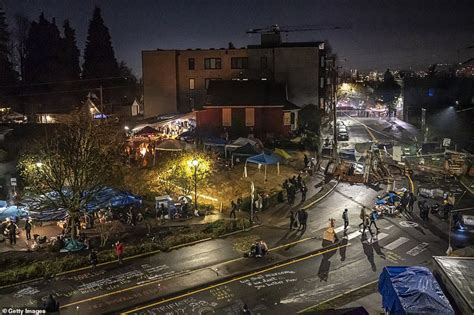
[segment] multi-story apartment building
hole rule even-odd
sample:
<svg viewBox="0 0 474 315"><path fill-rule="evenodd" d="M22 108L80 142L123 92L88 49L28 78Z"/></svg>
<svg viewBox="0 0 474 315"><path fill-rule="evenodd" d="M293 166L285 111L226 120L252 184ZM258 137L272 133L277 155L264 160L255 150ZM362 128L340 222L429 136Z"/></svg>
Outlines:
<svg viewBox="0 0 474 315"><path fill-rule="evenodd" d="M144 85L144 117L150 117L168 113L185 112L202 108L210 80L272 80L278 83L284 83L287 87L288 100L299 106L310 104L317 104L324 109L329 105L327 96L328 90L327 85L331 83L326 77L326 57L328 51L326 42L294 42L282 43L280 34L262 34L262 40L260 45L250 45L246 48L226 49L222 48L218 49L158 50L142 52L143 81Z"/></svg>

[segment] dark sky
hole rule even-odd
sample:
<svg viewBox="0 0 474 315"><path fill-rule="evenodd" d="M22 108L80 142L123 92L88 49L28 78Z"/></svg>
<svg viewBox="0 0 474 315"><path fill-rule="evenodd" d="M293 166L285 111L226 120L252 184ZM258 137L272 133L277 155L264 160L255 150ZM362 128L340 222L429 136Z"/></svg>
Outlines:
<svg viewBox="0 0 474 315"><path fill-rule="evenodd" d="M83 49L88 25L94 6L99 5L102 9L104 20L110 31L117 58L126 61L136 74L141 75L141 51L154 49L226 47L230 40L238 47L259 42L259 35L245 35L246 29L276 24L287 26L312 25L321 26L352 25L352 29L348 30L290 33L286 41L328 40L339 57L344 68L373 69L400 68L435 63L464 61L474 54L465 48L474 44L474 0L423 1L406 0L286 0L107 0L0 0L0 4L10 17L9 22L13 27L12 15L20 13L35 20L43 10L47 18L55 17L58 22L68 18L77 32L79 48Z"/></svg>

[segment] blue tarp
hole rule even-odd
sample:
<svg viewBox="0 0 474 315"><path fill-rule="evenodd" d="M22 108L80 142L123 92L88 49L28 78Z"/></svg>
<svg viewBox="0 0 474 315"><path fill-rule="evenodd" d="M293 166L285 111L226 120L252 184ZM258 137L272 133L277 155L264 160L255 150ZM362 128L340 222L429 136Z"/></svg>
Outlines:
<svg viewBox="0 0 474 315"><path fill-rule="evenodd" d="M379 278L378 290L382 296L382 301L384 309L392 314L444 314L448 315L454 313L453 309L433 275L426 267L385 267Z"/></svg>
<svg viewBox="0 0 474 315"><path fill-rule="evenodd" d="M278 164L276 163L280 162L280 158L274 154L270 154L262 153L263 154L256 155L249 158L248 157L246 161L251 163L267 165L274 164Z"/></svg>
<svg viewBox="0 0 474 315"><path fill-rule="evenodd" d="M0 221L2 221L6 219L7 218L11 218L18 217L20 218L29 216L27 210L23 207L14 206L10 206L8 207L1 207L0 210Z"/></svg>
<svg viewBox="0 0 474 315"><path fill-rule="evenodd" d="M86 212L94 212L106 207L117 208L132 206L139 207L142 203L142 198L132 194L108 187L101 190L86 206ZM66 216L66 209L43 209L40 211L35 211L33 210L29 211L32 218L45 221L60 220L64 219ZM54 198L54 194L50 194L50 198ZM33 202L29 205L32 206Z"/></svg>

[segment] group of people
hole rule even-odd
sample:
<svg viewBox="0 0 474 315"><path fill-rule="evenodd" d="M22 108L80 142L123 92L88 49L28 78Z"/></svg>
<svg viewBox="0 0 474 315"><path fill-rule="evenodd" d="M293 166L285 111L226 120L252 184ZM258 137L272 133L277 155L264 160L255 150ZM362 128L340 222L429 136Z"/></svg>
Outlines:
<svg viewBox="0 0 474 315"><path fill-rule="evenodd" d="M298 176L294 176L291 178L287 179L283 182L282 186L286 192L288 204L293 205L295 201L297 192L301 192L301 202L304 202L306 200L306 196L308 189L303 179L302 178L301 174L298 174Z"/></svg>
<svg viewBox="0 0 474 315"><path fill-rule="evenodd" d="M264 256L268 254L269 251L268 248L267 244L262 240L258 241L257 241L251 245L249 256L251 257L255 257L259 258Z"/></svg>
<svg viewBox="0 0 474 315"><path fill-rule="evenodd" d="M375 236L372 230L372 226L375 226L376 231L377 235L379 233L379 229L376 223L376 222L378 218L378 214L377 210L374 209L370 211L365 207L361 207L360 216L361 221L362 221L359 225L359 232L362 228L362 234L365 234L365 231L368 230L371 236ZM343 211L346 213L346 218L347 216L347 208ZM348 224L348 218L347 220L347 226ZM346 221L345 224L346 226Z"/></svg>
<svg viewBox="0 0 474 315"><path fill-rule="evenodd" d="M290 210L288 217L290 220L290 230L294 229L294 227L298 231L305 231L307 227L308 213L305 209L301 209L297 211Z"/></svg>

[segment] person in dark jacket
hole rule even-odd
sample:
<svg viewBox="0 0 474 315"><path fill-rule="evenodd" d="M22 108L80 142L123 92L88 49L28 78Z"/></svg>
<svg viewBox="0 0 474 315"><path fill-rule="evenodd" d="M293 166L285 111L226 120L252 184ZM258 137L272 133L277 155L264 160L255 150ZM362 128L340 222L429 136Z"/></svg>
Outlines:
<svg viewBox="0 0 474 315"><path fill-rule="evenodd" d="M59 302L56 301L51 294L50 294L47 299L44 303L44 309L46 312L50 312L54 313L55 312L59 312Z"/></svg>
<svg viewBox="0 0 474 315"><path fill-rule="evenodd" d="M26 238L27 240L31 240L31 233L32 225L29 219L28 219L25 224L25 228Z"/></svg>
<svg viewBox="0 0 474 315"><path fill-rule="evenodd" d="M349 225L348 211L347 207L346 209L344 209L342 216L342 218L344 222L344 230L346 230Z"/></svg>
<svg viewBox="0 0 474 315"><path fill-rule="evenodd" d="M296 221L295 215L293 211L294 210L290 210L290 214L289 212L288 218L290 219L290 230L292 230L295 225L295 219Z"/></svg>

